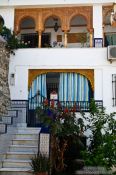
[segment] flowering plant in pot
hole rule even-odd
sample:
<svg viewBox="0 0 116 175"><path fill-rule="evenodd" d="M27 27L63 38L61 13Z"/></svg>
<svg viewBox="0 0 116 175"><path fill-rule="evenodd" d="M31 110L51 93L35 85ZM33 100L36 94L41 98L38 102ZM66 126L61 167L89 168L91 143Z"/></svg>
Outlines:
<svg viewBox="0 0 116 175"><path fill-rule="evenodd" d="M31 163L30 163L32 170L33 174L38 175L48 175L49 167L49 159L46 155L42 154L39 154L35 155L35 156L31 158Z"/></svg>

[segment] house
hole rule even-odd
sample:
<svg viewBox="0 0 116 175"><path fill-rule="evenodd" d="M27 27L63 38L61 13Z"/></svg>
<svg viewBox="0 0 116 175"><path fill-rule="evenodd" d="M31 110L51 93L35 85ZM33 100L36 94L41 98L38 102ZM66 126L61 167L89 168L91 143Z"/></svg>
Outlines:
<svg viewBox="0 0 116 175"><path fill-rule="evenodd" d="M33 127L37 124L35 120L34 113L36 107L42 103L46 97L49 101L55 98L55 101L60 101L61 105L65 107L70 107L76 104L78 113L79 109L86 111L85 112L89 110L90 99L93 98L98 105L105 107L108 113L112 112L116 112L116 4L115 0L93 0L91 1L87 0L83 1L77 0L59 0L55 1L29 0L24 1L12 0L0 0L0 22L15 32L21 43L25 45L25 48L18 49L15 51L15 55L10 55L9 72L9 84L12 108L12 115L18 111L18 118L13 119L14 126L22 127L26 127L28 126ZM7 126L7 127L10 132L10 126Z"/></svg>

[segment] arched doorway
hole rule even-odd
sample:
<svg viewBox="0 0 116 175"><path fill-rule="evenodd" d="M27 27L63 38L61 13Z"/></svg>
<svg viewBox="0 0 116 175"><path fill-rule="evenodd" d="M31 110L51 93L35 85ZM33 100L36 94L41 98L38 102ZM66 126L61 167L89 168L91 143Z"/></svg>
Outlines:
<svg viewBox="0 0 116 175"><path fill-rule="evenodd" d="M35 22L33 18L29 17L26 17L22 19L20 23L20 32L19 36L20 40L26 44L29 48L33 48L38 47L38 35L36 31L35 30Z"/></svg>
<svg viewBox="0 0 116 175"><path fill-rule="evenodd" d="M54 92L56 93L57 98L55 98L55 107L58 108L58 104L60 104L63 111L66 106L70 111L73 106L77 107L76 108L76 110L77 112L81 110L83 111L87 111L89 106L90 100L92 97L93 99L93 90L91 86L91 84L87 77L79 73L71 72L57 72L53 73L49 72L50 73L41 74L36 76L31 85L29 89L29 107L31 122L32 124L34 120L35 122L34 115L35 111L37 107L42 107L44 103L45 99L48 99L48 105L51 105L52 99L50 94Z"/></svg>
<svg viewBox="0 0 116 175"><path fill-rule="evenodd" d="M68 47L89 47L89 34L87 30L87 20L81 15L77 15L73 17L72 18L70 22L70 32L68 34Z"/></svg>

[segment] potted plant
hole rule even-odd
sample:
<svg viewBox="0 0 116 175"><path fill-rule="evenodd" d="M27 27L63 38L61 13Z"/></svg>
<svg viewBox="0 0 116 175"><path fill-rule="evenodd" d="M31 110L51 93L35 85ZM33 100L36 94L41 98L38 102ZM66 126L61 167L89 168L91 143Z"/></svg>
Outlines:
<svg viewBox="0 0 116 175"><path fill-rule="evenodd" d="M46 155L42 154L39 154L35 155L35 156L31 158L31 163L30 163L32 170L33 174L36 175L48 175L49 167L49 159Z"/></svg>

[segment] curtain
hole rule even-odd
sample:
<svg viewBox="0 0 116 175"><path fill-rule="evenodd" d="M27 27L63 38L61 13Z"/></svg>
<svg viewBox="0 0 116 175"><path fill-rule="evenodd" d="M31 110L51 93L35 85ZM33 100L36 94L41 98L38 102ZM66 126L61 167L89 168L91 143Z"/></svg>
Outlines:
<svg viewBox="0 0 116 175"><path fill-rule="evenodd" d="M30 89L29 90L29 96L28 94L29 100L29 106L30 108L34 108L34 109L38 106L43 102L44 96L45 98L47 97L46 86L46 74L42 74L42 75L37 76L32 83L32 85ZM36 95L38 94L38 91L40 95Z"/></svg>
<svg viewBox="0 0 116 175"><path fill-rule="evenodd" d="M88 80L85 76L75 73L60 73L59 91L59 101L89 101L89 84Z"/></svg>

